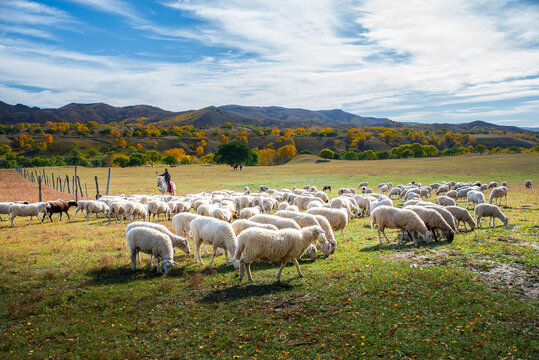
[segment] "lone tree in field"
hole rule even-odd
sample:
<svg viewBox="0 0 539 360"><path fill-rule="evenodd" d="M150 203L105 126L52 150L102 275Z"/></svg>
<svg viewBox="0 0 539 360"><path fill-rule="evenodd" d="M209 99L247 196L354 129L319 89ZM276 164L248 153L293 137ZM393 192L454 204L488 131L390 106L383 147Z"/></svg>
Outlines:
<svg viewBox="0 0 539 360"><path fill-rule="evenodd" d="M232 166L236 164L252 165L256 165L258 162L258 157L257 153L251 150L243 143L236 141L228 143L219 145L218 151L215 155L215 163L224 163Z"/></svg>
<svg viewBox="0 0 539 360"><path fill-rule="evenodd" d="M328 149L324 149L319 152L320 157L321 157L325 159L332 158L334 157L334 152L332 150Z"/></svg>

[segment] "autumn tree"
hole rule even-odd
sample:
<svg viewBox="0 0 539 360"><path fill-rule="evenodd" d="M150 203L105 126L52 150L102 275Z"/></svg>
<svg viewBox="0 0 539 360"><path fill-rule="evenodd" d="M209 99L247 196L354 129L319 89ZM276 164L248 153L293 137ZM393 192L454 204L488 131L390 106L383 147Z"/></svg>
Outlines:
<svg viewBox="0 0 539 360"><path fill-rule="evenodd" d="M321 157L325 159L332 158L333 158L334 154L335 153L331 150L326 148L326 149L321 150L319 154L320 156Z"/></svg>

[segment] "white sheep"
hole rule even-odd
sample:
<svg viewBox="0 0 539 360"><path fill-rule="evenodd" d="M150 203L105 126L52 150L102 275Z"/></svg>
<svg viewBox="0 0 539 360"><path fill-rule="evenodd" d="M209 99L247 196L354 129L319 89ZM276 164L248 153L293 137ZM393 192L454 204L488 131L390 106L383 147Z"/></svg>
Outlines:
<svg viewBox="0 0 539 360"><path fill-rule="evenodd" d="M467 209L454 205L452 206L446 206L445 209L451 213L457 222L457 229L460 224L461 221L464 225L464 229L467 230L467 224L469 225L471 230L473 230L476 226L476 224L470 213Z"/></svg>
<svg viewBox="0 0 539 360"><path fill-rule="evenodd" d="M147 203L147 208L149 219L150 221L153 214L153 221L159 220L159 215L161 214L165 214L170 216L171 210L167 203L159 200L152 200Z"/></svg>
<svg viewBox="0 0 539 360"><path fill-rule="evenodd" d="M501 187L493 188L491 192L489 198L489 204L493 204L493 200L497 205L498 203L498 199L505 197L505 204L507 207L507 188L500 186Z"/></svg>
<svg viewBox="0 0 539 360"><path fill-rule="evenodd" d="M318 200L314 200L310 202L309 202L306 208L306 210L316 207L323 207L324 205L325 204L321 202L323 201Z"/></svg>
<svg viewBox="0 0 539 360"><path fill-rule="evenodd" d="M232 227L228 222L209 217L199 217L191 221L190 226L190 232L195 244L195 259L202 265L204 265L203 261L200 255L200 247L202 243L211 244L213 247L213 252L209 264L210 270L218 247L224 249L225 253L225 261L228 266L228 252L230 252L232 262L235 268L238 268L238 264L233 257L236 251L236 236Z"/></svg>
<svg viewBox="0 0 539 360"><path fill-rule="evenodd" d="M456 206L456 204L455 200L447 196L443 196L443 195L438 197L437 202L440 205L445 207L448 206Z"/></svg>
<svg viewBox="0 0 539 360"><path fill-rule="evenodd" d="M493 181L489 183L488 187L489 189L492 188L496 188L498 185L498 183Z"/></svg>
<svg viewBox="0 0 539 360"><path fill-rule="evenodd" d="M184 212L186 213L181 213L174 215L172 220L172 224L175 230L176 235L179 235L185 237L189 237L190 227L190 222L196 218L200 217L200 215Z"/></svg>
<svg viewBox="0 0 539 360"><path fill-rule="evenodd" d="M257 227L274 230L278 230L278 229L275 225L269 224L265 224L252 221L245 219L241 219L237 220L232 223L232 227L236 236L237 236L243 231L249 228L253 227Z"/></svg>
<svg viewBox="0 0 539 360"><path fill-rule="evenodd" d="M192 205L188 202L182 201L169 201L168 204L172 214L177 214L181 212L186 212L190 210L191 206Z"/></svg>
<svg viewBox="0 0 539 360"><path fill-rule="evenodd" d="M291 228L299 230L300 226L293 220L284 218L278 216L265 214L259 214L261 215L256 215L248 219L252 221L265 224L270 224L275 225L278 229L282 229Z"/></svg>
<svg viewBox="0 0 539 360"><path fill-rule="evenodd" d="M109 206L104 202L91 200L86 202L84 205L86 212L86 217L88 221L89 219L89 215L91 214L95 214L97 220L98 214L102 213L102 214L106 215L110 212Z"/></svg>
<svg viewBox="0 0 539 360"><path fill-rule="evenodd" d="M211 210L210 215L212 217L220 220L225 221L230 223L232 220L232 214L231 210L227 207L219 207Z"/></svg>
<svg viewBox="0 0 539 360"><path fill-rule="evenodd" d="M321 191L316 191L313 195L318 198L323 202L325 203L329 202L329 198L327 194L325 192Z"/></svg>
<svg viewBox="0 0 539 360"><path fill-rule="evenodd" d="M489 217L489 226L495 226L495 218L500 219L504 225L508 225L508 219L501 211L496 205L488 204L480 204L475 207L474 211L475 219L476 217L477 226L481 226L480 219L484 217Z"/></svg>
<svg viewBox="0 0 539 360"><path fill-rule="evenodd" d="M447 192L446 195L447 196L455 200L456 202L457 198L457 191L455 190L451 190Z"/></svg>
<svg viewBox="0 0 539 360"><path fill-rule="evenodd" d="M370 202L369 214L372 213L372 212L376 207L385 205L386 206L393 206L393 203L391 199L385 196L382 196L377 199L377 201Z"/></svg>
<svg viewBox="0 0 539 360"><path fill-rule="evenodd" d="M141 227L145 227L154 229L159 231L167 235L170 239L173 247L175 247L179 249L188 255L190 254L190 248L188 240L186 238L176 235L169 231L167 227L163 225L149 222L137 221L129 224L126 228L126 234L133 228Z"/></svg>
<svg viewBox="0 0 539 360"><path fill-rule="evenodd" d="M326 218L330 224L333 229L339 230L340 228L343 241L347 241L345 239L344 230L348 224L349 217L346 209L322 208L312 208L307 211L307 214L316 215L320 215Z"/></svg>
<svg viewBox="0 0 539 360"><path fill-rule="evenodd" d="M167 275L169 273L172 267L176 264L173 259L173 249L170 237L161 231L146 227L136 227L129 230L126 235L127 240L126 243L130 250L132 267L135 272L136 268L137 256L139 252L150 254L157 259L157 269L160 273L162 265Z"/></svg>
<svg viewBox="0 0 539 360"><path fill-rule="evenodd" d="M450 190L448 185L440 185L436 190L436 195L445 194Z"/></svg>
<svg viewBox="0 0 539 360"><path fill-rule="evenodd" d="M114 201L110 203L109 208L109 215L108 213L109 219L109 223L110 223L112 219L112 215L114 215L116 221L121 220L123 219L125 212L125 204L128 202L121 200L123 201ZM118 217L121 216L120 218Z"/></svg>
<svg viewBox="0 0 539 360"><path fill-rule="evenodd" d="M367 187L368 186L368 182L362 182L358 185L358 189L360 189L364 187Z"/></svg>
<svg viewBox="0 0 539 360"><path fill-rule="evenodd" d="M334 253L337 247L337 244L332 227L328 220L324 216L318 215L314 215L320 226L324 232L326 238L329 244L325 245L324 244L320 245L325 258Z"/></svg>
<svg viewBox="0 0 539 360"><path fill-rule="evenodd" d="M261 207L262 209L265 214L270 214L273 209L277 204L277 202L275 199L271 198L265 198L262 200Z"/></svg>
<svg viewBox="0 0 539 360"><path fill-rule="evenodd" d="M239 213L239 218L242 219L247 219L252 217L253 216L260 214L261 212L259 207L245 207L247 208L243 208ZM288 203L284 202L281 204L287 204L287 206L289 206Z"/></svg>
<svg viewBox="0 0 539 360"><path fill-rule="evenodd" d="M472 190L467 193L467 206L469 206L471 201L472 205L476 205L480 204L485 203L485 201L483 193L480 191Z"/></svg>
<svg viewBox="0 0 539 360"><path fill-rule="evenodd" d="M240 264L239 280L242 281L245 271L249 280L253 281L250 267L251 263L258 260L279 261L281 262L280 268L277 275L277 281L280 282L280 278L283 267L290 261L294 263L297 269L299 277L303 277L297 260L304 253L308 246L318 240L322 243L325 243L324 232L319 226L310 226L300 230L290 229L276 230L278 231L256 228L250 228L241 233L238 237L238 244L235 258Z"/></svg>
<svg viewBox="0 0 539 360"><path fill-rule="evenodd" d="M430 242L432 238L432 234L428 230L424 223L416 213L411 210L398 208L387 206L379 206L371 214L371 228L378 224L378 239L380 244L383 244L380 235L381 232L389 244L390 242L384 232L385 228L400 229L401 231L401 236L399 242L401 245L404 235L404 231L406 231L412 236L415 246L418 246L418 241L414 234L416 232L420 234L426 242Z"/></svg>
<svg viewBox="0 0 539 360"><path fill-rule="evenodd" d="M421 218L425 224L428 230L431 231L435 241L437 241L437 234L436 230L440 230L442 234L449 242L453 241L455 232L452 228L436 210L428 207L416 206L410 206L406 208L413 211Z"/></svg>
<svg viewBox="0 0 539 360"><path fill-rule="evenodd" d="M147 211L147 210L144 204L136 202L130 201L125 204L124 208L126 217L128 221L130 221L132 216L134 221L137 216L146 220L147 216L148 216Z"/></svg>
<svg viewBox="0 0 539 360"><path fill-rule="evenodd" d="M391 199L394 196L398 197L397 198L401 195L402 191L400 188L396 187L394 188L392 188L389 193L388 195Z"/></svg>
<svg viewBox="0 0 539 360"><path fill-rule="evenodd" d="M49 208L50 208L50 204L47 202L38 202L40 203L26 204L22 204L14 203L9 206L9 211L11 223L11 227L15 227L15 220L17 216L22 217L30 217L29 225L31 225L32 218L35 216L39 219L41 224L43 224L44 213L40 219L39 214L43 213Z"/></svg>
<svg viewBox="0 0 539 360"><path fill-rule="evenodd" d="M443 207L435 204L433 203L418 203L417 205L421 206L425 206L433 209L437 211L451 227L456 234L458 232L457 227L457 221L450 212Z"/></svg>

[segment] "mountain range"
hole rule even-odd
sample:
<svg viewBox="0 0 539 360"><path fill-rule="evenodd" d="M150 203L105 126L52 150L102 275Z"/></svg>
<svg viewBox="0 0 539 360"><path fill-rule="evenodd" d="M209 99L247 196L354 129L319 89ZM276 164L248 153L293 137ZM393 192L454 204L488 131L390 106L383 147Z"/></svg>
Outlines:
<svg viewBox="0 0 539 360"><path fill-rule="evenodd" d="M192 125L196 127L210 127L219 126L229 122L235 125L274 126L279 128L314 127L334 127L338 128L370 126L400 127L407 126L422 128L457 130L463 131L472 130L499 130L509 132L529 132L518 127L497 125L481 121L459 124L410 124L393 121L387 118L364 117L343 111L338 109L314 111L296 108L286 108L274 106L264 107L229 105L217 107L211 106L197 110L178 112L167 111L154 106L142 105L115 107L104 103L84 104L72 103L59 108L47 108L29 107L21 104L13 105L0 101L0 124L33 123L57 122L86 123L93 121L104 124L114 122L153 124L161 126L181 125Z"/></svg>

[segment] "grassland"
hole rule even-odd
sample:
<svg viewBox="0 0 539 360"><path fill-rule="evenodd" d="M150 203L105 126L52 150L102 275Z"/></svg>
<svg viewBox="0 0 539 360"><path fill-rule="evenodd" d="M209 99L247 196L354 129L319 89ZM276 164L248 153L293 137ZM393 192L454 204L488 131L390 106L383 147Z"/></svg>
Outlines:
<svg viewBox="0 0 539 360"><path fill-rule="evenodd" d="M262 184L277 188L306 185L356 187L359 181L404 183L413 180L425 183L444 180L508 181L509 185L508 207L502 209L511 221L507 227L483 228L458 234L453 243L442 242L420 247L377 244L376 232L369 227L365 218L355 219L345 231L347 242L340 241L336 254L327 260L300 261L305 278L298 278L292 265L283 270L283 284L274 283L277 267L265 264L252 265L255 282L239 285L236 272L226 267L222 256L217 259L216 270L210 271L195 264L191 256L176 254L179 264L169 276L160 276L144 265L135 274L130 267L124 232L125 224L109 224L103 219L87 221L82 218L30 226L21 218L17 229L8 228L8 221L0 222L0 357L5 358L240 358L336 358L533 359L539 357L537 301L539 259L537 251L539 230L537 187L527 191L522 184L526 178L538 185L539 158L537 154L503 155L448 158L316 163L308 156L301 157L284 166L245 168L241 172L222 166L185 166L169 169L180 193L225 189L242 190L245 185L255 188ZM112 171L111 194L155 193L155 171L163 168L116 169ZM106 169L78 169L82 181L92 185L96 174L104 193ZM70 168L49 169L56 174L72 173ZM390 238L397 234L387 231Z"/></svg>

